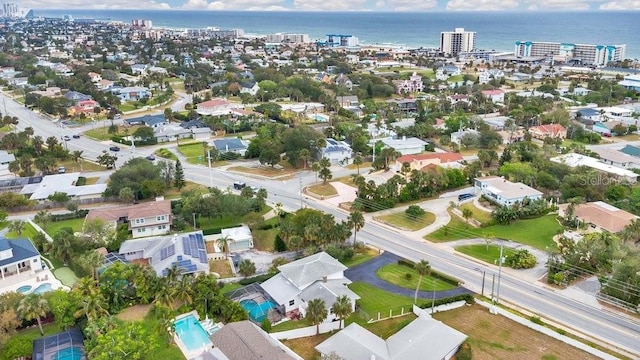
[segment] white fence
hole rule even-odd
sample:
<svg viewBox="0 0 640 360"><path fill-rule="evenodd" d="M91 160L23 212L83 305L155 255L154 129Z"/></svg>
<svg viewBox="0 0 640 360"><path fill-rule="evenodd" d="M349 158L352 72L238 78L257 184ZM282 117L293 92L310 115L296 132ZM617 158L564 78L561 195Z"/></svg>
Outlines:
<svg viewBox="0 0 640 360"><path fill-rule="evenodd" d="M279 332L269 334L274 338L279 340L286 339L293 339L312 336L316 335L317 330L316 326L311 326L302 328ZM331 321L333 322L322 323L319 327L320 333L325 333L340 329L340 321Z"/></svg>

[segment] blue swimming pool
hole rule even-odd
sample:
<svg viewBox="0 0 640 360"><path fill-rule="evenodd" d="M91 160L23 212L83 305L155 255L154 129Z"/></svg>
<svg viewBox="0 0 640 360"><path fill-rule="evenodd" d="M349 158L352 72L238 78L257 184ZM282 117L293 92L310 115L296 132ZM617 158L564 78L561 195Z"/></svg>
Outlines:
<svg viewBox="0 0 640 360"><path fill-rule="evenodd" d="M51 360L79 360L83 359L83 353L82 348L78 347L68 347L58 351L52 358L51 356Z"/></svg>
<svg viewBox="0 0 640 360"><path fill-rule="evenodd" d="M258 323L262 322L266 318L268 314L270 309L275 309L278 305L271 301L265 301L259 304L255 301L250 299L240 300L240 304L248 313L250 318L254 321Z"/></svg>
<svg viewBox="0 0 640 360"><path fill-rule="evenodd" d="M20 287L16 290L16 291L20 293L25 294L29 292L32 288L32 286L30 285L25 285Z"/></svg>
<svg viewBox="0 0 640 360"><path fill-rule="evenodd" d="M206 347L210 347L212 344L209 338L209 334L207 332L193 314L189 314L188 316L175 321L175 331L180 340L182 341L189 351L197 350Z"/></svg>
<svg viewBox="0 0 640 360"><path fill-rule="evenodd" d="M49 283L43 283L33 290L33 293L37 294L41 294L52 290L52 285Z"/></svg>

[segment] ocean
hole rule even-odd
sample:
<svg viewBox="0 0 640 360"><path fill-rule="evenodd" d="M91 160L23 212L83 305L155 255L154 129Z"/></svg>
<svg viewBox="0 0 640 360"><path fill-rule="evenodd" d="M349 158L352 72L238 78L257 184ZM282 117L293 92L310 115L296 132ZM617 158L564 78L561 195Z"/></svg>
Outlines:
<svg viewBox="0 0 640 360"><path fill-rule="evenodd" d="M627 44L626 58L640 58L640 11L610 12L432 12L415 13L381 12L292 12L215 11L147 10L58 10L34 9L35 16L56 17L70 15L76 18L89 18L129 22L133 19L145 19L153 21L153 27L190 28L217 27L222 29L241 28L248 34L262 35L279 32L306 33L314 40L325 40L327 34L349 34L359 38L362 44L390 44L409 47L438 47L440 31L450 31L461 27L468 31L476 31L477 49L513 51L515 41L542 41L610 45Z"/></svg>

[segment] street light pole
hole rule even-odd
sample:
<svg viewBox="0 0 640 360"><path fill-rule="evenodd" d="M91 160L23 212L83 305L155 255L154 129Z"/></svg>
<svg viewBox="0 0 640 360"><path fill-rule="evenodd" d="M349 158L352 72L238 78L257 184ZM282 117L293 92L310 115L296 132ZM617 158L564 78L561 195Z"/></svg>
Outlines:
<svg viewBox="0 0 640 360"><path fill-rule="evenodd" d="M299 179L299 185L300 203L300 209L304 208L303 207L303 197L302 190L303 192L302 183L302 177L300 174Z"/></svg>
<svg viewBox="0 0 640 360"><path fill-rule="evenodd" d="M496 292L496 299L495 303L498 304L499 302L500 285L501 281L501 276L503 260L503 244L501 244L500 249L499 265L498 282Z"/></svg>
<svg viewBox="0 0 640 360"><path fill-rule="evenodd" d="M432 315L435 311L435 296L437 281L439 280L435 279L433 289L432 302L431 313Z"/></svg>
<svg viewBox="0 0 640 360"><path fill-rule="evenodd" d="M194 229L197 228L196 219L196 213L192 213L193 217L193 225Z"/></svg>
<svg viewBox="0 0 640 360"><path fill-rule="evenodd" d="M207 149L207 157L209 169L209 176L210 184L210 188L213 188L213 184L212 169L211 157L211 153L209 149Z"/></svg>

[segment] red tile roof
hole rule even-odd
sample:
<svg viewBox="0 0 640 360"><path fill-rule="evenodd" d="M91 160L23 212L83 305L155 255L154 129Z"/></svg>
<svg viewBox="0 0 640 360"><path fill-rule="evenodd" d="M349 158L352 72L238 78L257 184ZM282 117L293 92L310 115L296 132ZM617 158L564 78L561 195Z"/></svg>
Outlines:
<svg viewBox="0 0 640 360"><path fill-rule="evenodd" d="M562 132L566 132L566 130L562 125L558 124L547 124L545 125L535 126L530 128L530 131L536 131L541 133L550 134L557 134Z"/></svg>
<svg viewBox="0 0 640 360"><path fill-rule="evenodd" d="M432 159L439 159L441 163L447 163L459 161L463 160L463 157L458 153L444 152L446 153L432 153L422 154L408 155L404 155L396 160L401 163L408 162Z"/></svg>

